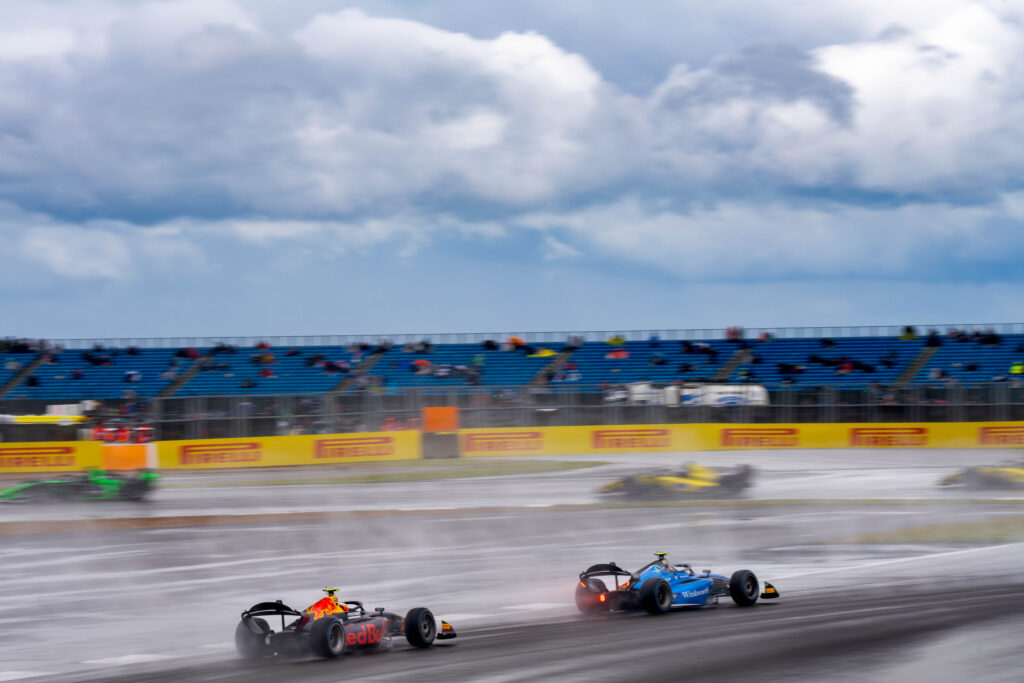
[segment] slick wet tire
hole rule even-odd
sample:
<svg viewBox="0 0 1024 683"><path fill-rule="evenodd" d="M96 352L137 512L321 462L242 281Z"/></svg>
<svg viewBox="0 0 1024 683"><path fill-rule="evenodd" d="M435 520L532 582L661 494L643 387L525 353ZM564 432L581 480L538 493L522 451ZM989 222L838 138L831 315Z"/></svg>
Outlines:
<svg viewBox="0 0 1024 683"><path fill-rule="evenodd" d="M264 619L255 618L250 621L251 627L243 620L236 625L235 638L236 650L241 657L248 659L260 658L266 654L265 635L270 632L270 627Z"/></svg>
<svg viewBox="0 0 1024 683"><path fill-rule="evenodd" d="M666 580L662 579L648 579L642 585L640 591L640 601L645 610L651 614L662 614L668 612L671 607L672 601L672 593L671 588Z"/></svg>
<svg viewBox="0 0 1024 683"><path fill-rule="evenodd" d="M732 574L730 581L730 594L734 602L737 606L746 607L753 606L757 601L760 594L760 589L759 582L754 573L748 570L738 570Z"/></svg>
<svg viewBox="0 0 1024 683"><path fill-rule="evenodd" d="M345 631L344 624L340 619L327 617L317 620L311 628L309 638L310 646L314 654L323 658L337 658L343 654L345 647Z"/></svg>
<svg viewBox="0 0 1024 683"><path fill-rule="evenodd" d="M437 628L435 619L431 611L423 606L409 610L404 621L403 629L406 639L411 646L419 648L426 648L431 646L437 634Z"/></svg>
<svg viewBox="0 0 1024 683"><path fill-rule="evenodd" d="M600 594L608 592L605 584L599 579L593 579L590 584L602 592L595 592L577 584L575 594L575 603L580 612L587 614L596 614L609 610L608 602L600 602Z"/></svg>

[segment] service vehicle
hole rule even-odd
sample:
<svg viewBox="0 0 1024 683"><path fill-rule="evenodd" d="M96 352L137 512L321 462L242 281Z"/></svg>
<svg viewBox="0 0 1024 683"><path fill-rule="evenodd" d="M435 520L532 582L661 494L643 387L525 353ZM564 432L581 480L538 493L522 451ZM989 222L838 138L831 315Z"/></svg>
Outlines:
<svg viewBox="0 0 1024 683"><path fill-rule="evenodd" d="M51 502L108 501L116 500L127 501L143 501L150 492L159 477L158 473L150 470L141 470L135 473L114 473L96 469L92 469L81 473L54 475L49 478L18 483L0 491L0 502L20 502L24 503Z"/></svg>
<svg viewBox="0 0 1024 683"><path fill-rule="evenodd" d="M257 603L243 612L235 631L236 650L245 659L255 659L278 656L297 657L312 655L324 658L336 658L348 652L381 648L391 649L393 636L403 636L409 645L418 648L428 648L437 640L448 640L457 637L450 623L442 620L440 625L427 607L413 607L404 616L379 608L367 610L360 601L338 601L338 588L324 588L325 596L300 612L278 601ZM279 630L274 630L267 618L280 619Z"/></svg>
<svg viewBox="0 0 1024 683"><path fill-rule="evenodd" d="M587 614L597 614L609 612L647 612L651 614L661 614L680 608L701 608L715 606L721 597L729 597L738 607L749 607L755 605L759 599L778 599L779 593L771 583L765 582L763 593L758 579L752 571L745 569L738 570L728 576L713 574L708 568L696 573L689 564L670 564L666 552L657 552L654 560L633 573L613 563L593 565L581 573L575 591L575 604L580 611Z"/></svg>
<svg viewBox="0 0 1024 683"><path fill-rule="evenodd" d="M629 476L609 482L598 489L599 493L639 499L679 499L724 496L735 496L750 486L753 470L752 466L744 465L731 469L715 468L693 464L689 464L677 471L660 471L644 474Z"/></svg>

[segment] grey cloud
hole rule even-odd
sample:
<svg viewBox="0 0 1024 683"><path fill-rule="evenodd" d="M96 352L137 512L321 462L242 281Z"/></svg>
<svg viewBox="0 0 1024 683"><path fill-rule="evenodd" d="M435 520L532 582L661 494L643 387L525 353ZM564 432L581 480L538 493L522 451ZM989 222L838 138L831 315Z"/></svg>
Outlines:
<svg viewBox="0 0 1024 683"><path fill-rule="evenodd" d="M660 89L659 105L668 111L719 104L737 98L764 101L788 101L807 100L827 111L832 118L845 124L849 124L854 94L849 85L818 70L807 52L785 44L761 43L749 46L738 52L715 60L708 68L693 76L686 74L676 84L671 77Z"/></svg>

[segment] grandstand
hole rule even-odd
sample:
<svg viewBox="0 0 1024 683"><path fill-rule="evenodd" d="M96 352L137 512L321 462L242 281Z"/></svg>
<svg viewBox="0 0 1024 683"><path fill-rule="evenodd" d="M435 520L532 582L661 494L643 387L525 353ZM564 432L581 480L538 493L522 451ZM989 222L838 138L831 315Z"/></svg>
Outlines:
<svg viewBox="0 0 1024 683"><path fill-rule="evenodd" d="M413 335L393 337L394 345L381 345L376 337L306 337L226 339L229 348L214 339L58 340L59 352L0 352L0 398L57 401L123 398L128 391L141 398L168 397L307 394L368 390L378 394L399 393L408 388L506 387L559 384L598 392L609 385L633 383L750 382L773 388L826 386L847 389L943 382L976 383L1018 378L1009 372L1013 363L1024 359L1024 325L1020 324L984 325L995 334L986 335L969 326L922 326L918 330L941 329L945 332L929 341L922 335L907 335L902 328L798 328L748 331L745 339L731 338L725 330L698 330L517 334L524 342L513 349L508 334ZM973 332L951 335L944 330L959 328ZM193 358L183 357L186 348L194 348ZM138 381L125 381L130 373L138 373Z"/></svg>

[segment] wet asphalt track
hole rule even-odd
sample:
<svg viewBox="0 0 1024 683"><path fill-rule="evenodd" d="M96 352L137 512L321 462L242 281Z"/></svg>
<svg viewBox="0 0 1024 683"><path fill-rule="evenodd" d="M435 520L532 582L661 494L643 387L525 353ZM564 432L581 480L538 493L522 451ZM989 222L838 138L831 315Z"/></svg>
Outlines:
<svg viewBox="0 0 1024 683"><path fill-rule="evenodd" d="M232 681L289 680L304 681L436 679L498 681L565 680L644 680L1019 681L1024 662L1019 643L1024 635L1024 543L866 545L831 542L860 533L1020 515L1019 494L983 504L957 504L963 495L934 488L934 481L956 465L993 461L992 454L916 452L912 455L859 451L856 465L841 454L766 454L759 467L763 473L747 498L831 500L825 504L607 510L548 510L554 502L592 502L595 485L641 464L622 456L610 468L528 476L408 485L384 484L335 487L180 488L163 490L147 514L250 511L268 498L267 507L281 512L341 499L340 510L368 501L407 512L367 517L199 527L0 537L0 680ZM392 652L346 656L340 661L242 663L234 656L231 635L240 610L259 600L281 598L301 609L327 584L341 584L344 598L401 611L423 603L451 621L461 635L454 645L419 652L398 644ZM671 550L674 559L725 573L743 566L776 583L784 598L746 611L730 606L663 617L581 618L570 603L575 573L591 563L615 560L629 568L645 563L653 550ZM905 498L914 504L843 502L844 498ZM721 464L753 461L757 453L719 455ZM473 511L481 505L524 505L519 511ZM47 509L39 517L68 518L69 510ZM642 462L668 465L668 456L647 457Z"/></svg>

